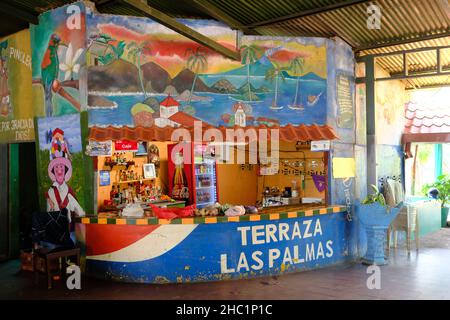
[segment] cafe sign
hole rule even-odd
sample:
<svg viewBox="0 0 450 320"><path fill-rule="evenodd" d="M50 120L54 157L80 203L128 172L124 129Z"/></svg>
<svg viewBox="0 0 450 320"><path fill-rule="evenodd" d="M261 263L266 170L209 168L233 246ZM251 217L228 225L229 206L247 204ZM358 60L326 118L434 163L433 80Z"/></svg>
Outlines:
<svg viewBox="0 0 450 320"><path fill-rule="evenodd" d="M137 141L125 140L117 140L119 141L115 141L115 151L134 151L134 152L138 150L138 143Z"/></svg>

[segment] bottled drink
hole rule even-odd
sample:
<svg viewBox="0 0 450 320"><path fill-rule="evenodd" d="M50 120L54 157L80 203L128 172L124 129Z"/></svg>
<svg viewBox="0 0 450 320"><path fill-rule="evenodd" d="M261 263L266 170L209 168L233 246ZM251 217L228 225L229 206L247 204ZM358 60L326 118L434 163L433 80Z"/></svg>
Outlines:
<svg viewBox="0 0 450 320"><path fill-rule="evenodd" d="M175 165L175 172L173 178L173 187L171 193L172 198L180 200L184 200L186 201L189 199L188 182L185 174L184 167L183 155L181 153L177 153L174 158L173 161Z"/></svg>

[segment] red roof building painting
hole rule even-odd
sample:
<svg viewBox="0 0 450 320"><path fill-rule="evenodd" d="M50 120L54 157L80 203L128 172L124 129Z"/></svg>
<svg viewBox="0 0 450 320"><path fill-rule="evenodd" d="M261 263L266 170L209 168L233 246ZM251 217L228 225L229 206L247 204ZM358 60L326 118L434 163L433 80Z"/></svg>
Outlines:
<svg viewBox="0 0 450 320"><path fill-rule="evenodd" d="M427 106L420 106L414 103L410 102L405 105L405 116L406 120L402 139L403 143L416 142L450 142L450 106L445 108L438 108Z"/></svg>
<svg viewBox="0 0 450 320"><path fill-rule="evenodd" d="M178 107L181 105L178 102L169 95L167 95L169 96L162 101L161 100L160 106L167 107Z"/></svg>

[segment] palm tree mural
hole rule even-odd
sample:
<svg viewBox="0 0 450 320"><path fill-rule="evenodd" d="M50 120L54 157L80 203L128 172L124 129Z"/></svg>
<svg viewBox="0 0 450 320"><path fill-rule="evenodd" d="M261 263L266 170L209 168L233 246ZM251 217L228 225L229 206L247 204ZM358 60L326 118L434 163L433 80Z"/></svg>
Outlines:
<svg viewBox="0 0 450 320"><path fill-rule="evenodd" d="M240 47L241 55L241 63L247 67L247 79L248 97L246 97L248 101L252 101L252 96L250 80L250 65L257 61L259 59L258 56L262 51L262 49L257 47L256 46L252 44L253 45L243 45Z"/></svg>
<svg viewBox="0 0 450 320"><path fill-rule="evenodd" d="M192 48L187 49L185 55L186 55L190 54L187 60L187 68L189 69L195 74L190 92L188 101L188 105L190 105L192 97L192 96L198 76L199 73L205 70L207 66L207 62L206 58L204 54L202 54L203 48L201 47L197 47L195 51L191 49Z"/></svg>
<svg viewBox="0 0 450 320"><path fill-rule="evenodd" d="M304 59L300 57L297 57L290 61L289 71L290 69L291 73L291 74L297 78L295 96L294 101L293 108L301 108L301 100L300 102L300 106L298 103L297 105L299 90L299 86L300 78L304 70Z"/></svg>
<svg viewBox="0 0 450 320"><path fill-rule="evenodd" d="M271 109L281 109L284 107L280 106L277 106L278 94L278 83L279 83L278 79L281 77L284 82L285 78L285 77L282 71L284 71L287 69L280 67L277 63L273 62L272 61L273 66L269 69L267 71L265 75L265 79L270 81L271 82L275 81L275 86L274 99L272 103Z"/></svg>
<svg viewBox="0 0 450 320"><path fill-rule="evenodd" d="M151 49L150 45L148 41L142 42L144 43L139 44L134 41L128 43L127 48L129 49L128 54L128 56L132 59L133 63L137 66L139 79L141 86L141 88L144 94L144 98L147 98L147 93L145 89L143 78L142 70L141 69L142 55L150 55L151 53Z"/></svg>

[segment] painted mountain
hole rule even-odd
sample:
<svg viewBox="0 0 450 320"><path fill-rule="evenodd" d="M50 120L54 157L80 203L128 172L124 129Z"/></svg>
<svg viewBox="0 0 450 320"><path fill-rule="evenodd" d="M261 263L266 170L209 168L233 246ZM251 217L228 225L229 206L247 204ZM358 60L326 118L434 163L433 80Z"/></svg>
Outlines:
<svg viewBox="0 0 450 320"><path fill-rule="evenodd" d="M168 72L161 67L157 64L153 62L149 62L144 64L141 68L143 76L145 82L151 82L151 87L152 91L159 93L163 93L171 82L172 80ZM176 90L179 92L181 91Z"/></svg>
<svg viewBox="0 0 450 320"><path fill-rule="evenodd" d="M112 92L136 92L141 91L141 88L138 76L138 68L133 64L122 59L118 59L107 65L90 66L88 69L88 85L89 91Z"/></svg>
<svg viewBox="0 0 450 320"><path fill-rule="evenodd" d="M178 92L183 92L191 89L192 84L194 80L195 75L190 69L184 69L174 77L171 83L171 85L175 87ZM194 92L217 92L216 90L209 87L198 77L195 83Z"/></svg>

